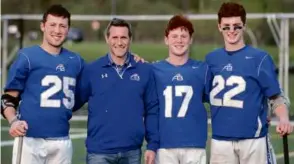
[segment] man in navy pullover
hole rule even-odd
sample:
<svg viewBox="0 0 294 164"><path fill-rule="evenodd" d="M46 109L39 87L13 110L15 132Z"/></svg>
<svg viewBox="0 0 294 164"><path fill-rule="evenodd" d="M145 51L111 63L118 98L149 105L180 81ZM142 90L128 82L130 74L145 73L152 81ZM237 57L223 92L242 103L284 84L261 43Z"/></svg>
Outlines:
<svg viewBox="0 0 294 164"><path fill-rule="evenodd" d="M106 30L105 38L110 50L108 54L85 66L76 91L76 100L75 109L79 109L85 102L88 102L88 132L86 141L87 153L87 164L94 164L110 163L121 164L141 164L141 147L145 136L147 143L147 150L145 153L145 163L154 163L155 153L158 147L159 142L158 129L158 99L156 89L155 81L151 65L135 61L129 50L132 35L130 26L125 20L117 19L113 19L110 23Z"/></svg>

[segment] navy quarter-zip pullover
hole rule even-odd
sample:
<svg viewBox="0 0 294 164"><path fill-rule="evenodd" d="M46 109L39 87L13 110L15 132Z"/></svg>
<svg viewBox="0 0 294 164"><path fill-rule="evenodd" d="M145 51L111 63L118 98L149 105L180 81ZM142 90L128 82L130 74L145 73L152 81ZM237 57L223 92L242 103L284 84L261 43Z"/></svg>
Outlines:
<svg viewBox="0 0 294 164"><path fill-rule="evenodd" d="M114 66L108 54L85 66L77 86L75 109L79 109L84 103L88 102L88 132L86 142L87 152L90 153L107 153L105 154L124 152L131 150L140 149L142 145L145 136L147 143L147 149L156 151L159 145L158 122L158 98L156 90L155 80L152 66L146 63L136 62L135 63L133 55L128 54L128 59L124 68L119 72Z"/></svg>

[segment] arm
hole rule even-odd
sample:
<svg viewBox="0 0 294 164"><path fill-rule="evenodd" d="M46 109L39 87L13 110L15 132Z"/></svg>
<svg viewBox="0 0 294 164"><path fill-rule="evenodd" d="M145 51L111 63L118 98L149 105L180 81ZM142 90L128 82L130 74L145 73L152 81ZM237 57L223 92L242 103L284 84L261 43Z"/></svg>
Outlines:
<svg viewBox="0 0 294 164"><path fill-rule="evenodd" d="M293 132L293 126L290 124L289 119L289 114L288 109L290 105L289 99L285 96L283 92L279 95L278 95L270 97L270 106L274 113L279 119L279 123L280 122L276 129L277 132L281 135L289 134Z"/></svg>
<svg viewBox="0 0 294 164"><path fill-rule="evenodd" d="M272 110L279 119L279 124L276 129L276 130L280 135L289 134L293 131L293 128L290 123L289 119L289 115L287 107L287 103L286 98L281 91L280 87L278 82L274 64L270 56L266 55L263 59L260 64L258 70L258 76L259 84L261 85L263 93L269 98Z"/></svg>
<svg viewBox="0 0 294 164"><path fill-rule="evenodd" d="M156 152L159 146L159 106L157 92L155 81L155 79L153 71L151 69L149 76L149 80L144 94L145 114L145 119L146 133L147 149Z"/></svg>
<svg viewBox="0 0 294 164"><path fill-rule="evenodd" d="M13 122L16 117L16 110L18 106L19 102L19 92L17 91L8 91L4 93L1 98L1 113L3 117L7 119L10 124Z"/></svg>
<svg viewBox="0 0 294 164"><path fill-rule="evenodd" d="M88 76L89 71L87 70L87 66L85 62L83 61L82 60L83 65L82 63L83 66L79 75L77 78L77 84L75 92L75 104L73 108L73 111L76 111L80 109L88 100L91 92L89 79Z"/></svg>
<svg viewBox="0 0 294 164"><path fill-rule="evenodd" d="M205 78L204 85L205 86L203 96L203 102L209 103L209 96L211 89L212 85L211 87L212 83L212 72L211 72L209 67L208 64L206 70L205 74Z"/></svg>
<svg viewBox="0 0 294 164"><path fill-rule="evenodd" d="M4 118L6 118L11 125L10 132L9 130L10 133L13 137L20 136L24 135L28 126L26 122L24 121L19 121L17 115L17 110L20 99L20 93L25 89L25 85L26 79L29 73L30 67L30 65L28 57L23 54L19 53L21 54L18 54L17 58L13 63L9 71L7 83L5 89L4 87L5 93L2 95L1 100L1 112Z"/></svg>

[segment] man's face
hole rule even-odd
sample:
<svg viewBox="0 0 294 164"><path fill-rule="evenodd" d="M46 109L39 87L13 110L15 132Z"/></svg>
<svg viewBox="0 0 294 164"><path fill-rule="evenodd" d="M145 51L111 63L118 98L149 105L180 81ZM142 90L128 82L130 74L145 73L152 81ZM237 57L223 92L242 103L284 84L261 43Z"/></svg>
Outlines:
<svg viewBox="0 0 294 164"><path fill-rule="evenodd" d="M47 17L46 21L41 23L41 29L43 33L43 41L45 41L50 45L54 47L61 47L62 45L65 40L69 30L68 18L66 18L55 16L49 14Z"/></svg>
<svg viewBox="0 0 294 164"><path fill-rule="evenodd" d="M218 24L219 31L222 33L225 43L232 44L236 44L243 40L243 34L245 29L245 25L243 23L241 19L241 17L222 17L221 20L220 24Z"/></svg>
<svg viewBox="0 0 294 164"><path fill-rule="evenodd" d="M171 55L181 56L185 55L187 52L191 43L192 43L192 40L188 31L188 30L182 27L179 27L170 31L169 32L168 36L165 37L165 42L169 49L169 53L173 54Z"/></svg>
<svg viewBox="0 0 294 164"><path fill-rule="evenodd" d="M122 57L126 54L129 49L131 39L128 34L129 32L128 28L127 27L111 26L109 30L109 36L105 36L106 41L112 54L113 55L117 57Z"/></svg>

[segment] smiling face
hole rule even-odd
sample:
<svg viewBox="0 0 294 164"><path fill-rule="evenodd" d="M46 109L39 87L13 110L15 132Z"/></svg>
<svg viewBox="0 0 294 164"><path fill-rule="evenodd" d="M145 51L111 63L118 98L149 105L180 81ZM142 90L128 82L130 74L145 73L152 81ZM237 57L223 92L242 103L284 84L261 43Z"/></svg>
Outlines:
<svg viewBox="0 0 294 164"><path fill-rule="evenodd" d="M219 31L222 33L224 41L226 45L236 45L243 41L243 34L245 29L245 25L243 23L241 19L241 17L223 17L218 25Z"/></svg>
<svg viewBox="0 0 294 164"><path fill-rule="evenodd" d="M110 53L115 56L120 58L124 57L129 49L131 39L129 35L129 30L127 27L121 26L112 26L109 28L108 37L106 34L105 38L110 50Z"/></svg>
<svg viewBox="0 0 294 164"><path fill-rule="evenodd" d="M192 39L187 29L183 27L179 27L172 30L170 30L168 34L165 38L165 42L168 47L170 56L171 55L180 56L186 55L192 42Z"/></svg>
<svg viewBox="0 0 294 164"><path fill-rule="evenodd" d="M46 19L46 21L41 23L41 29L43 33L43 45L44 43L48 46L50 46L56 48L60 48L65 40L69 29L68 18L60 17L49 14Z"/></svg>

